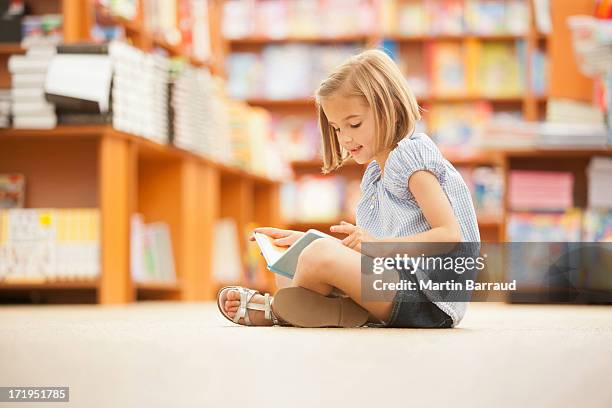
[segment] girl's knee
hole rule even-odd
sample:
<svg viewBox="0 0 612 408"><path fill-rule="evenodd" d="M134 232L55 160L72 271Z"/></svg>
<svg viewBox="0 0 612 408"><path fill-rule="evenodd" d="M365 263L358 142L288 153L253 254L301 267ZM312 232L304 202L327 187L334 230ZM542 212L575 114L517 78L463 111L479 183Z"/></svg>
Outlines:
<svg viewBox="0 0 612 408"><path fill-rule="evenodd" d="M334 258L332 250L334 245L339 245L329 238L319 238L308 245L301 253L298 259L298 269L302 268L303 270L314 271L323 270L333 266Z"/></svg>

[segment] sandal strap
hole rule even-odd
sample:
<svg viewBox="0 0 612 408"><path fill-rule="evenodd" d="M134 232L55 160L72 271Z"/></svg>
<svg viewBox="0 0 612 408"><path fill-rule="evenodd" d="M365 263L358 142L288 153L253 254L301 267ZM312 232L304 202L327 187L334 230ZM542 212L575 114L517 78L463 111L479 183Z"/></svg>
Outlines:
<svg viewBox="0 0 612 408"><path fill-rule="evenodd" d="M251 300L255 294L259 293L258 291L241 287L236 287L240 295L240 304L237 312L233 320L235 323L239 324L240 318L244 319L244 323L249 326L252 325L248 313L248 309L262 311L264 312L264 318L267 320L272 320L273 324L279 324L279 322L272 310L272 305L273 299L268 292L264 294L264 304L255 303L251 303Z"/></svg>
<svg viewBox="0 0 612 408"><path fill-rule="evenodd" d="M237 288L240 296L240 304L237 312L233 320L237 325L241 317L243 318L246 325L250 326L252 324L248 315L247 309L252 309L252 305L249 304L252 298L257 292L257 291L240 287Z"/></svg>

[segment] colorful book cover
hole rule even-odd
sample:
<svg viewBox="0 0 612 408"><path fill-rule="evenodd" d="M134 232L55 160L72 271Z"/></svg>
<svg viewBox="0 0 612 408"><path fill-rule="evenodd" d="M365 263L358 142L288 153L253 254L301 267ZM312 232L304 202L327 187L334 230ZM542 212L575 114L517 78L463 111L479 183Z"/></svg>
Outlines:
<svg viewBox="0 0 612 408"><path fill-rule="evenodd" d="M571 209L563 213L532 213L528 212L510 213L508 217L507 228L507 238L509 242L579 242L581 238L582 213L580 209Z"/></svg>
<svg viewBox="0 0 612 408"><path fill-rule="evenodd" d="M0 174L0 208L23 208L25 200L25 177L20 174Z"/></svg>
<svg viewBox="0 0 612 408"><path fill-rule="evenodd" d="M429 43L427 50L430 64L431 82L433 96L447 96L464 95L467 91L467 84L465 68L465 58L464 49L461 43L447 42L440 42L438 43Z"/></svg>

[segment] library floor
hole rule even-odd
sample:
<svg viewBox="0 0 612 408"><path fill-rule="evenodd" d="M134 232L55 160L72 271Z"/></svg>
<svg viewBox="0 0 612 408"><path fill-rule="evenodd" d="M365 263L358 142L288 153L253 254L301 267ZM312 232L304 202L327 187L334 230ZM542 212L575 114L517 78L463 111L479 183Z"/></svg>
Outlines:
<svg viewBox="0 0 612 408"><path fill-rule="evenodd" d="M248 328L235 326L219 317L215 304L152 303L123 306L0 306L0 386L70 386L70 403L46 403L44 407L220 407L224 405L237 407L383 406L509 406L579 406L612 407L612 306L539 306L487 304L471 304L465 319L458 328L447 330L391 329L344 329Z"/></svg>

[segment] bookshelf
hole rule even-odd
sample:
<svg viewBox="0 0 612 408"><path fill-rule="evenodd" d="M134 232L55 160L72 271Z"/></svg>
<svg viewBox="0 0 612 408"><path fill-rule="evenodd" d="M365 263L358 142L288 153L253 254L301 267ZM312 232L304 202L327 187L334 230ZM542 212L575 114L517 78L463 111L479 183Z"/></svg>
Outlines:
<svg viewBox="0 0 612 408"><path fill-rule="evenodd" d="M226 38L222 47L225 61L234 52L263 53L267 46L291 45L296 44L341 46L350 42L364 48L391 41L396 43L397 53L401 58L407 55L427 55L427 48L442 43L459 44L468 49L489 44L501 44L512 47L520 41L524 46L526 61L531 61L537 52L543 53L548 59L548 87L546 92L534 92L531 85L534 74L531 62L525 63L523 76L526 89L513 95L482 95L470 91L458 94L440 95L430 92L416 96L418 101L425 108L424 119L429 128L431 120L430 108L439 105L456 105L483 102L490 104L492 111L518 111L526 121L537 121L544 118L549 97L566 97L587 101L591 98L592 82L580 74L574 62L570 33L565 21L567 16L575 14L592 14L595 2L591 0L571 1L551 0L552 36L538 31L533 1L526 0L527 10L526 28L522 33L464 34L403 34L397 29L399 18L398 7L410 3L415 4L419 1L395 0L381 3L373 2L374 7L391 7L392 12L378 9L377 16L383 23L369 33L349 34L340 35L335 38L325 35L303 36L292 34L277 39L257 32L240 38ZM517 164L517 158L523 156L533 161L544 158L539 166L553 169L556 160L590 157L605 152L599 151L554 151L509 149L495 150L482 148L468 154L458 154L452 150L444 151L445 155L454 166L472 169L479 166L491 166L500 168L504 178ZM247 97L246 102L252 105L265 107L276 115L314 115L314 100L311 96L286 99L258 97ZM506 238L505 225L508 208L504 201L500 217L480 213L478 218L482 237L484 241L503 242ZM315 159L297 161L292 164L297 177L320 173L321 162ZM303 229L311 226L326 229L335 221L311 223L298 221L287 221L292 228ZM363 168L357 168L347 172L346 167L341 173L359 177ZM265 31L265 27L258 28Z"/></svg>
<svg viewBox="0 0 612 408"><path fill-rule="evenodd" d="M265 224L275 224L278 183L171 146L160 145L139 137L115 130L108 126L65 126L49 130L0 130L0 172L21 171L29 182L26 207L88 207L100 209L102 224L102 268L100 279L95 282L3 283L0 288L3 292L12 288L26 290L83 288L96 289L97 302L103 304L122 303L140 299L168 299L197 300L212 299L218 285L211 280L210 251L215 222L219 215L236 218L241 231L247 223L255 221ZM129 267L129 216L136 211L142 213L147 221L165 221L170 225L178 283L135 283L131 281ZM270 286L270 278L264 276L257 283L262 289Z"/></svg>
<svg viewBox="0 0 612 408"><path fill-rule="evenodd" d="M212 160L172 146L163 145L104 126L65 126L50 130L0 130L0 172L15 171L25 174L28 181L27 207L98 208L101 214L102 230L102 271L98 280L88 281L0 283L0 301L11 298L8 294L36 294L35 299L67 301L85 299L102 304L122 303L150 299L211 300L223 284L242 284L264 290L272 290L275 286L270 273L259 273L254 281L218 282L213 280L210 262L215 221L223 217L235 219L240 235L252 224L282 226L303 230L310 228L327 229L333 222L307 223L284 221L280 215L280 183ZM524 34L412 36L374 31L368 34L274 38L256 36L230 40L223 38L221 25L224 0L209 0L209 8L212 57L204 62L187 54L180 45L172 44L145 29L141 8L133 20L113 16L114 21L123 27L129 40L143 50L161 49L173 56L182 56L195 66L208 68L215 74L228 76L224 66L230 53L237 51L261 52L265 46L272 44L338 45L356 43L363 47L373 46L384 40L397 41L400 52L441 42L456 42L464 44L525 42L529 56L538 48L548 55L550 67L548 93L539 96L528 90L519 96L487 96L464 94L447 96L428 94L417 98L426 108L439 103L455 104L485 101L500 109L511 108L521 111L525 119L533 121L543 118L548 97L567 97L583 100L591 99L592 82L580 74L575 65L565 16L592 12L593 0L550 0L555 12L552 17L554 35L549 36L538 33L533 20L533 7L529 12L529 30ZM178 280L174 283L155 282L138 284L131 279L129 268L130 214L141 212L147 221L166 221L170 227ZM446 156L454 165L464 167L499 166L506 178L510 170L520 168L557 169L560 163L575 159L578 164L570 170L582 181L588 158L597 155L610 155L610 150L479 150L467 156L445 151ZM34 13L62 13L65 41L72 42L87 40L92 22L92 2L78 0L57 0L53 1L32 1ZM314 102L311 97L284 99L250 98L245 101L251 105L264 107L276 115L314 115ZM501 217L478 215L483 240L504 242L508 205L506 199ZM10 88L10 78L6 66L9 55L24 52L18 44L0 44L0 88ZM319 173L321 164L317 159L292 163L297 176ZM340 172L348 177L359 178L364 167L349 162ZM577 203L582 203L585 191L579 190ZM246 251L246 242L241 239L241 255ZM531 64L527 64L527 78L531 78Z"/></svg>
<svg viewBox="0 0 612 408"><path fill-rule="evenodd" d="M212 245L216 222L222 215L236 220L242 247L240 257L244 257L246 244L242 234L250 224L278 225L278 181L169 145L163 145L144 138L116 130L107 125L59 126L50 130L0 129L0 172L17 172L25 175L27 181L26 208L97 208L100 213L101 230L100 243L101 271L97 279L78 279L5 281L0 283L0 302L93 302L101 304L126 303L141 300L180 300L191 301L212 300L221 285L241 283L270 291L273 287L273 280L260 265L255 281L215 282L211 268ZM169 225L177 282L135 282L130 275L130 216L137 212L142 214L146 222L163 221ZM64 41L68 43L88 41L93 13L93 2L76 0L32 1L34 14L62 13ZM219 63L212 59L203 61L187 54L181 46L172 44L146 30L140 7L133 21L112 15L112 21L124 28L128 41L144 50L163 49L171 56L183 56L194 66L207 68L215 75ZM7 62L10 55L24 52L18 44L2 44L0 48L0 88L10 88ZM211 46L214 51L218 37L215 18L219 5L217 1L209 1Z"/></svg>

